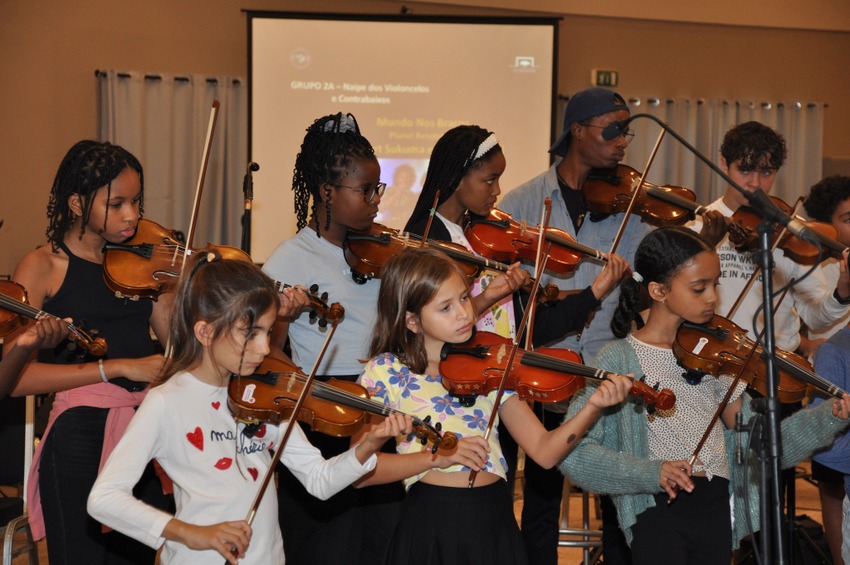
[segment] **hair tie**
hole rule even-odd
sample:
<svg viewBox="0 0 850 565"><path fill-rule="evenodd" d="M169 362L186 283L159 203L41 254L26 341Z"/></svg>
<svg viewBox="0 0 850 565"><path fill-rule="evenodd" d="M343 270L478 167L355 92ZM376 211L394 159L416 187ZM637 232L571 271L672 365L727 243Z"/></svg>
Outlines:
<svg viewBox="0 0 850 565"><path fill-rule="evenodd" d="M642 283L644 279L637 271L633 271L632 273L632 277L636 282L641 283Z"/></svg>
<svg viewBox="0 0 850 565"><path fill-rule="evenodd" d="M493 132L487 138L480 143L475 153L469 163L471 163L480 158L500 143Z"/></svg>
<svg viewBox="0 0 850 565"><path fill-rule="evenodd" d="M355 118L350 114L341 114L337 114L340 119L326 122L322 128L324 132L344 133L351 131L359 134L359 129Z"/></svg>

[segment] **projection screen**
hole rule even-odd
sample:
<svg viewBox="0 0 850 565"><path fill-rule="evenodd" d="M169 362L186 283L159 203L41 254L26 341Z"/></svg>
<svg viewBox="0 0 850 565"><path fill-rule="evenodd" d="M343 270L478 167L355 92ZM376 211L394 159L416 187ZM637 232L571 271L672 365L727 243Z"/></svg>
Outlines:
<svg viewBox="0 0 850 565"><path fill-rule="evenodd" d="M550 164L547 150L554 134L553 114L555 106L557 19L478 19L353 16L255 12L248 12L250 158L261 166L253 176L252 258L262 264L279 242L294 235L296 228L291 187L293 165L307 127L318 117L338 112L352 113L376 151L381 167L381 178L389 187L381 202L381 212L376 221L397 228L402 228L420 191L432 146L446 130L460 124L475 124L495 132L506 154L507 168L501 182L503 193L541 172Z"/></svg>

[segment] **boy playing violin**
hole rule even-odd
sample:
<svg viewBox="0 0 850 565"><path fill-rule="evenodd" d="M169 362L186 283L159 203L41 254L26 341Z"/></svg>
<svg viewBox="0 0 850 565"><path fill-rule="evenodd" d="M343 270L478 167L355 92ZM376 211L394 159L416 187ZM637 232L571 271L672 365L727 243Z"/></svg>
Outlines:
<svg viewBox="0 0 850 565"><path fill-rule="evenodd" d="M850 278L846 266L846 256L841 259L841 275L830 289L819 271L800 280L809 267L795 262L780 251L775 251L774 289L779 289L793 279L799 281L776 309L774 326L776 347L787 351L797 351L809 358L814 354L818 342L811 342L800 334L801 320L811 329L817 330L831 325L850 311ZM787 152L784 138L774 130L758 122L750 121L731 128L726 134L720 149L720 168L749 193L760 189L769 194L786 157ZM721 262L721 275L717 313L726 317L758 265L754 251L738 251L726 234L716 246ZM764 325L761 314L758 327L753 328L753 316L762 303L761 278L747 292L731 320L749 332L751 338L755 339ZM748 202L745 196L729 184L721 198L706 207L728 218ZM698 218L689 227L700 231L705 223Z"/></svg>

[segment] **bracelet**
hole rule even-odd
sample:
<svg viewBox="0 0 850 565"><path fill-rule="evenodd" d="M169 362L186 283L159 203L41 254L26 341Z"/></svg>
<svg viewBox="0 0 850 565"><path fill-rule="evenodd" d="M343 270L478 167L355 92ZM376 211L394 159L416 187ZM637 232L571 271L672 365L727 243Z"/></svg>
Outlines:
<svg viewBox="0 0 850 565"><path fill-rule="evenodd" d="M833 293L833 295L837 302L841 305L850 305L850 297L846 298L841 298L839 294L838 289L836 288Z"/></svg>
<svg viewBox="0 0 850 565"><path fill-rule="evenodd" d="M109 381L104 368L104 364L103 359L99 359L98 362L98 366L100 373L101 378L104 383L108 383Z"/></svg>

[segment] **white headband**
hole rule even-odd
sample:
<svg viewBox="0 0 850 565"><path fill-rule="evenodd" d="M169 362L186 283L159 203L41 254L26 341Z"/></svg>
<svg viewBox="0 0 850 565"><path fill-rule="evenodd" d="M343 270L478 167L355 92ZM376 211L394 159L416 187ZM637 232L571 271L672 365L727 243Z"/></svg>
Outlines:
<svg viewBox="0 0 850 565"><path fill-rule="evenodd" d="M635 271L632 273L632 277L636 282L641 283L642 283L644 279L643 278L637 271Z"/></svg>
<svg viewBox="0 0 850 565"><path fill-rule="evenodd" d="M476 160L480 158L497 145L499 144L499 142L495 135L491 133L486 139L481 142L476 151L470 162L474 162Z"/></svg>

